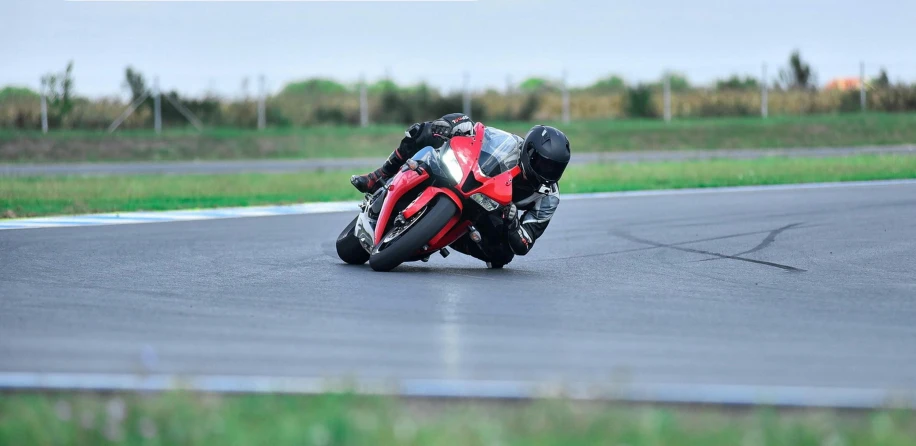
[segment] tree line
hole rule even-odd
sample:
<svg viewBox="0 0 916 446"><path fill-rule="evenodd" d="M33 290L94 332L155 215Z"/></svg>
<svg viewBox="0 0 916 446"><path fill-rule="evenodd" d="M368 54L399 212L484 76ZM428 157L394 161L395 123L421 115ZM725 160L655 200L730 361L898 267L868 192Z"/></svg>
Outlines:
<svg viewBox="0 0 916 446"><path fill-rule="evenodd" d="M604 77L587 86L570 88L575 117L595 118L606 117L654 118L660 115L660 95L666 78L678 102L675 116L719 116L752 115L759 111L760 78L735 74L703 87L692 84L683 73L669 72L656 81L631 84L615 74ZM286 84L281 91L267 99L267 123L273 126L296 126L322 124L356 125L360 121L359 85L346 85L329 79L316 78ZM370 120L376 123L410 123L462 109L463 102L461 93L445 94L428 85L400 86L386 78L366 86L370 105ZM475 118L504 121L525 121L553 118L562 83L546 78L531 77L503 92L492 90L474 93L471 112ZM74 93L73 65L70 61L63 71L48 73L40 79L47 100L50 127L105 128L126 106L116 101L81 98ZM793 51L768 88L776 94L784 93L793 99L784 108L787 113L845 112L858 110L858 91L829 92L819 91L817 74L798 51ZM171 100L160 101L163 125L187 125L185 119L172 103L180 104L209 126L255 127L257 122L256 100L248 95L241 99L229 100L210 94L197 98L182 96L176 91L161 92ZM916 86L892 83L883 68L879 75L866 83L871 93L869 109L889 111L916 111ZM8 87L0 91L0 125L33 129L37 124L36 92L21 88ZM153 103L147 78L133 67L126 67L121 88L129 92L131 102L141 101L135 116L125 123L125 127L148 127L152 121ZM242 90L248 90L245 79Z"/></svg>

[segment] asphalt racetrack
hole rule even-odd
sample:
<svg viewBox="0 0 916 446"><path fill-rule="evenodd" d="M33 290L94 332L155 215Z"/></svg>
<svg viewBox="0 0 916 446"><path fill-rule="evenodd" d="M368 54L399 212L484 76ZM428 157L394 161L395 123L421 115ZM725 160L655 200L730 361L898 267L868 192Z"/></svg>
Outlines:
<svg viewBox="0 0 916 446"><path fill-rule="evenodd" d="M424 379L603 382L622 379L637 383L848 388L916 389L916 182L890 185L656 195L563 201L548 231L529 256L518 258L503 270L487 270L482 263L457 253L383 273L341 264L332 242L356 212L155 224L0 231L0 372L47 373L154 373L187 374Z"/></svg>

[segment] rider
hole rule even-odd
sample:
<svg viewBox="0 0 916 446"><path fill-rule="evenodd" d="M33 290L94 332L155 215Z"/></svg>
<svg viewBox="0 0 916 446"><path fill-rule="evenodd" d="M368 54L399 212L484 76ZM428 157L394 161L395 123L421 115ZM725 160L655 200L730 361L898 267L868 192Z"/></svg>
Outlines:
<svg viewBox="0 0 916 446"><path fill-rule="evenodd" d="M524 138L514 135L518 143L521 175L513 181L513 203L500 215L491 217L489 222L478 222L477 227L483 238L480 246L472 241L468 233L450 245L458 251L487 262L488 267L499 268L512 261L515 255L526 255L546 229L559 203L558 182L570 159L570 148L568 139L562 131L550 126L537 125L532 127ZM438 148L451 137L473 135L474 122L463 113L452 113L435 120L414 124L408 128L398 147L391 154L381 168L362 176L358 175L351 176L351 182L360 192L373 193L411 157L424 147L431 146ZM518 209L525 210L520 216Z"/></svg>

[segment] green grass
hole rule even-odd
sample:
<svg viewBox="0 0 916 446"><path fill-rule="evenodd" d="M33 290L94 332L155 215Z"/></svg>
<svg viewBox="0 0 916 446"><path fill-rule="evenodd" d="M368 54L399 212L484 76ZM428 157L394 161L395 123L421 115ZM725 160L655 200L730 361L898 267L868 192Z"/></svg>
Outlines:
<svg viewBox="0 0 916 446"><path fill-rule="evenodd" d="M318 171L304 173L278 174L192 175L84 177L0 177L0 212L8 217L99 212L201 208L359 199L360 195L348 182L351 171ZM864 155L860 156L829 158L767 158L752 160L713 160L682 162L618 163L570 166L561 183L561 193L570 193L673 188L708 187L815 182L916 178L916 156L900 155Z"/></svg>
<svg viewBox="0 0 916 446"><path fill-rule="evenodd" d="M187 129L166 130L160 137L148 130L120 131L113 135L96 131L53 131L47 135L34 131L0 130L0 162L101 161L347 157L385 157L402 138L405 125L379 125L365 128L327 126L304 128L272 129L262 132L238 129L209 129L201 133ZM667 124L658 120L607 120L579 121L568 124L551 123L566 131L576 152L697 149L818 147L906 144L916 143L916 113L889 114L871 113L760 118L716 118L676 120ZM522 135L530 128L531 123L510 123L486 122Z"/></svg>
<svg viewBox="0 0 916 446"><path fill-rule="evenodd" d="M554 399L529 402L493 402L408 400L335 394L311 396L275 395L222 396L210 394L63 394L5 394L0 401L0 444L9 445L261 445L374 445L544 445L684 445L707 446L761 445L806 445L883 446L912 445L916 434L916 417L912 411L894 410L859 412L839 412L827 410L776 410L764 407L748 410L702 407L669 408L598 403L575 403Z"/></svg>

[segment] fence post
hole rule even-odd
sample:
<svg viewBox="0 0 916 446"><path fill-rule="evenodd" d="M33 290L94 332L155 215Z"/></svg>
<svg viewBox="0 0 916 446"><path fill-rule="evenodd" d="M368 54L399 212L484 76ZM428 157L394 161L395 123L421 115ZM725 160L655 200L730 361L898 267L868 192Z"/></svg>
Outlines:
<svg viewBox="0 0 916 446"><path fill-rule="evenodd" d="M670 74L666 73L664 79L664 122L670 122L671 118L671 93L670 78Z"/></svg>
<svg viewBox="0 0 916 446"><path fill-rule="evenodd" d="M765 120L768 116L768 87L767 70L767 66L765 62L762 67L761 88L761 115Z"/></svg>
<svg viewBox="0 0 916 446"><path fill-rule="evenodd" d="M259 76L259 92L257 109L258 117L257 126L259 130L264 130L266 127L266 82L265 77L263 74Z"/></svg>
<svg viewBox="0 0 916 446"><path fill-rule="evenodd" d="M161 133L162 122L161 121L161 101L159 85L159 79L157 75L154 79L154 87L153 91L154 99L154 126L156 134Z"/></svg>
<svg viewBox="0 0 916 446"><path fill-rule="evenodd" d="M362 128L368 126L369 118L368 102L367 91L367 87L364 75L361 75L360 78L359 96L360 108L360 124Z"/></svg>
<svg viewBox="0 0 916 446"><path fill-rule="evenodd" d="M40 104L41 114L41 119L42 133L48 133L48 112L47 107L46 86L46 82L42 81L41 90Z"/></svg>
<svg viewBox="0 0 916 446"><path fill-rule="evenodd" d="M471 115L471 101L469 87L469 73L465 71L464 76L463 101L463 113L470 117Z"/></svg>
<svg viewBox="0 0 916 446"><path fill-rule="evenodd" d="M863 60L860 64L860 99L861 111L864 112L866 111L866 102L865 79L865 64Z"/></svg>
<svg viewBox="0 0 916 446"><path fill-rule="evenodd" d="M562 123L569 123L570 119L570 101L568 88L567 81L567 73L565 69L563 73L562 90Z"/></svg>

